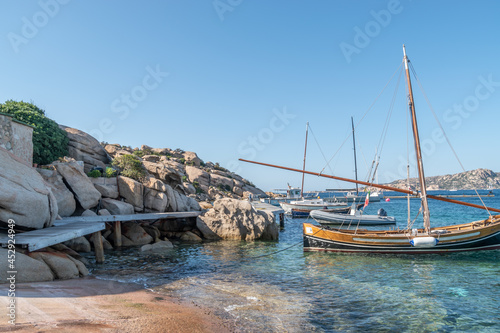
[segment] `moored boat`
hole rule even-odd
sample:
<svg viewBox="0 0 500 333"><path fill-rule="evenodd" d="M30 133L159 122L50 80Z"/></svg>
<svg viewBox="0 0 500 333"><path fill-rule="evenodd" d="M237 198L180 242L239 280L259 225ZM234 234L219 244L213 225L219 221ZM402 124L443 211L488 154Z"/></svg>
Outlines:
<svg viewBox="0 0 500 333"><path fill-rule="evenodd" d="M480 205L427 194L420 141L409 69L409 61L403 45L404 56L403 60L408 91L408 104L415 147L416 162L420 191L410 189L403 189L340 177L257 162L239 159L248 162L333 179L354 183L407 194L409 199L410 195L420 198L421 206L419 211L423 217L423 228L413 228L408 214L408 226L404 229L376 231L356 228L349 230L338 228L327 228L307 223L303 223L304 251L323 251L377 253L407 253L411 254L442 253L488 250L500 249L500 215L492 215L491 212L500 212L500 209ZM428 198L461 205L486 210L490 216L486 219L463 224L431 228Z"/></svg>
<svg viewBox="0 0 500 333"><path fill-rule="evenodd" d="M396 224L396 220L394 217L388 216L382 208L377 215L368 215L362 214L361 210L356 208L350 207L348 213L329 212L324 210L312 211L309 215L322 225L334 225L344 227L352 227L374 225L385 225Z"/></svg>

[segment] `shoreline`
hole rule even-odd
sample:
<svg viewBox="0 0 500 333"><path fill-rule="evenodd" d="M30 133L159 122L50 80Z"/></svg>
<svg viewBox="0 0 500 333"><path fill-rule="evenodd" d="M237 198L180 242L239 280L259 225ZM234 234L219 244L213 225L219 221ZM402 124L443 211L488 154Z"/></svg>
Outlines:
<svg viewBox="0 0 500 333"><path fill-rule="evenodd" d="M8 324L7 308L9 301L6 293L0 297L0 305L5 312L0 323L0 331L31 332L128 332L237 332L236 327L227 321L217 316L208 308L202 308L195 304L151 291L137 284L124 283L108 280L103 280L93 277L87 277L78 279L30 283L19 283L16 287L16 325Z"/></svg>

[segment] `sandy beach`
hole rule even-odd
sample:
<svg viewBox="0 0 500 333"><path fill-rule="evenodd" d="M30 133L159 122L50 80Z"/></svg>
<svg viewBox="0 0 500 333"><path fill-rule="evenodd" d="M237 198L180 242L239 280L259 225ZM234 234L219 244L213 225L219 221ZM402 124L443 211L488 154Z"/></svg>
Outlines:
<svg viewBox="0 0 500 333"><path fill-rule="evenodd" d="M40 283L25 283L16 285L16 326L8 323L8 308L7 285L2 285L4 292L0 299L0 307L5 311L0 320L0 332L91 332L233 332L238 331L227 322L216 316L208 309L203 309L193 304L182 302L178 300L146 290L137 285L96 279L91 277L79 279Z"/></svg>

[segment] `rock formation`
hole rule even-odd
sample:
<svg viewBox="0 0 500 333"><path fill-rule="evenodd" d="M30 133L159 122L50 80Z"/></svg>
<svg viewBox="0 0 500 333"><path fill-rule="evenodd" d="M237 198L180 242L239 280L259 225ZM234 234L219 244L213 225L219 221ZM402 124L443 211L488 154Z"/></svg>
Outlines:
<svg viewBox="0 0 500 333"><path fill-rule="evenodd" d="M40 174L20 160L12 154L1 148L0 151L0 221L7 224L9 219L13 219L17 227L21 227L38 229L51 226L58 214L58 208L57 201L50 188L45 182Z"/></svg>
<svg viewBox="0 0 500 333"><path fill-rule="evenodd" d="M197 217L197 226L206 239L210 239L241 240L250 241L259 239L264 240L277 240L279 236L279 230L273 215L262 211L258 211L253 208L249 201L245 201L226 198L215 201L213 208L201 216Z"/></svg>
<svg viewBox="0 0 500 333"><path fill-rule="evenodd" d="M69 156L76 160L84 162L84 170L87 174L93 166L98 166L104 168L106 164L110 162L109 155L96 139L84 132L77 129L60 125L59 127L67 133L69 139L68 150Z"/></svg>

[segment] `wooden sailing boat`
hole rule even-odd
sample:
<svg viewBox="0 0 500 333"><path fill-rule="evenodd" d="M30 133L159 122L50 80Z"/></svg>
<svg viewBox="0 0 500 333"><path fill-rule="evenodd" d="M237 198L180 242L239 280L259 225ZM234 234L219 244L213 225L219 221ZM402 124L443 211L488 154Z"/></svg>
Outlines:
<svg viewBox="0 0 500 333"><path fill-rule="evenodd" d="M240 159L242 161L284 169L338 180L345 181L418 196L421 200L423 215L423 228L417 229L391 230L382 230L378 231L364 230L326 229L322 227L307 223L303 223L304 251L323 251L365 253L407 253L411 254L444 253L500 249L500 215L495 215L483 220L468 223L435 228L431 228L428 198L487 210L491 212L500 212L500 209L492 208L427 194L418 129L407 57L404 45L403 47L404 62L409 94L409 111L410 111L420 185L420 192L395 188L389 186L376 184L328 175Z"/></svg>

